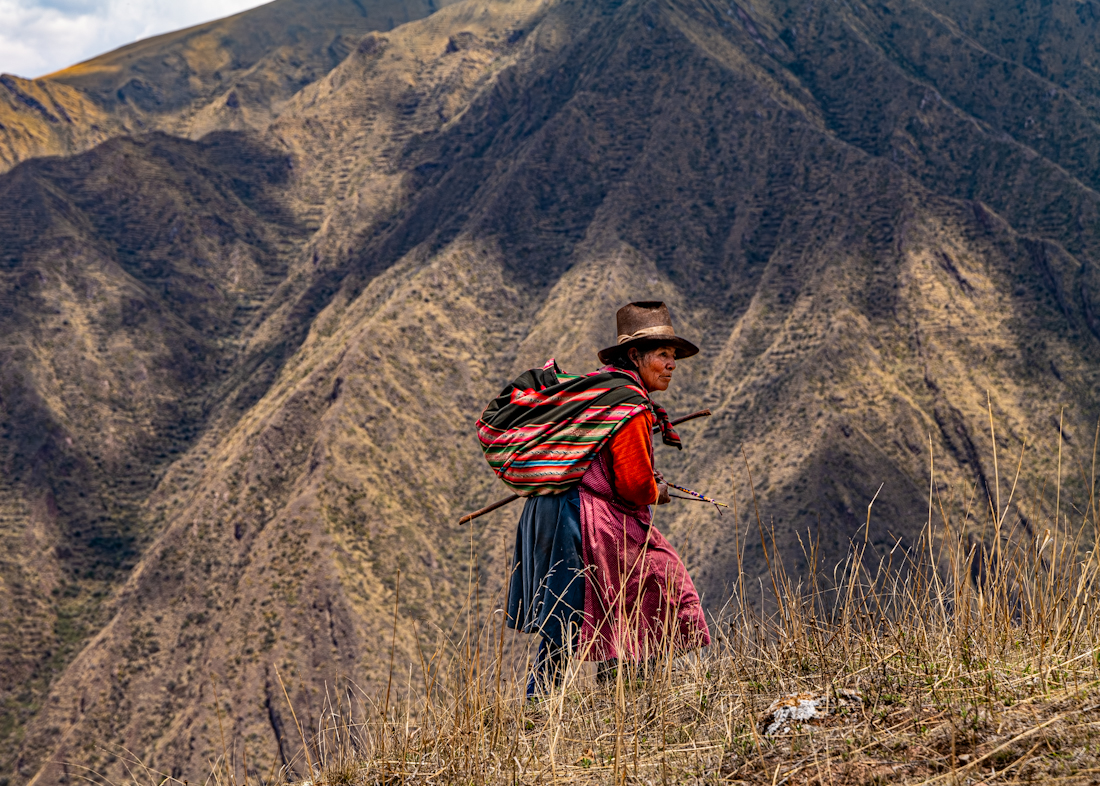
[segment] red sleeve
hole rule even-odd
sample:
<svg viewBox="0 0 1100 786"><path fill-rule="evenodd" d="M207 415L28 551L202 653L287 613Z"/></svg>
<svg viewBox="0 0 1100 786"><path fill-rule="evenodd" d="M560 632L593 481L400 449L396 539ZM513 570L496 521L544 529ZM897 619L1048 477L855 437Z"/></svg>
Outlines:
<svg viewBox="0 0 1100 786"><path fill-rule="evenodd" d="M621 498L637 506L655 504L659 494L652 463L652 436L651 431L654 418L649 412L644 411L631 419L612 439L610 445L614 489Z"/></svg>

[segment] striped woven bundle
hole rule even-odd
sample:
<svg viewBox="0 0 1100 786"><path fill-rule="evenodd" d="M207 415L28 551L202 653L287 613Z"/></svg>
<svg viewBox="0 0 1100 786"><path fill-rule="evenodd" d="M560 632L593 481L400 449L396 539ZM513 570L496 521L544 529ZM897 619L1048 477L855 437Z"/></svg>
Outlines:
<svg viewBox="0 0 1100 786"><path fill-rule="evenodd" d="M648 408L657 418L665 443L680 448L680 439L669 425L666 412L649 399L638 375L630 371L609 367L581 376L564 375L551 359L542 369L529 370L512 382L489 405L477 423L478 436L488 463L504 483L521 496L551 495L565 491L578 483L602 447L634 416Z"/></svg>

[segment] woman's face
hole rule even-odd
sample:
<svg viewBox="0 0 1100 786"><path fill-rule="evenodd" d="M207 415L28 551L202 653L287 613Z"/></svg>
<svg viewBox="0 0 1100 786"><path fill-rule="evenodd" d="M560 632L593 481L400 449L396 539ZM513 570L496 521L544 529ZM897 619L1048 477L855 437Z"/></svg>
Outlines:
<svg viewBox="0 0 1100 786"><path fill-rule="evenodd" d="M644 385L649 392L667 390L672 378L672 373L676 366L675 356L676 348L669 346L664 346L650 351L643 355L638 349L629 349L629 356L638 368Z"/></svg>

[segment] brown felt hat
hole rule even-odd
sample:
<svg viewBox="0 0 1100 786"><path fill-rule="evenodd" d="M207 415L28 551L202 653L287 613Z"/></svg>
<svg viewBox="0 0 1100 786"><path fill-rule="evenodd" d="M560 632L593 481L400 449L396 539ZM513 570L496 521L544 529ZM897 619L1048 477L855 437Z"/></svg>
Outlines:
<svg viewBox="0 0 1100 786"><path fill-rule="evenodd" d="M699 352L698 347L675 334L669 310L663 302L656 301L633 302L618 310L616 317L618 340L616 345L599 351L598 358L605 364L634 346L641 344L655 344L675 346L677 359L693 356Z"/></svg>

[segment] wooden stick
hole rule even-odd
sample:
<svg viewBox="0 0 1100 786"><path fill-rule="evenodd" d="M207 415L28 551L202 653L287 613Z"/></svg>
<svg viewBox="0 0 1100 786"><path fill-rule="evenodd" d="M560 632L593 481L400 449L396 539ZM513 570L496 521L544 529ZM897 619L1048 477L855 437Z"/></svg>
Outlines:
<svg viewBox="0 0 1100 786"><path fill-rule="evenodd" d="M459 524L463 525L475 519L498 509L519 499L521 495L513 494L479 510L465 515L459 520Z"/></svg>
<svg viewBox="0 0 1100 786"><path fill-rule="evenodd" d="M712 412L708 409L705 409L670 421L669 426L676 426L695 419L711 416ZM660 426L655 426L652 433L658 433L660 430Z"/></svg>
<svg viewBox="0 0 1100 786"><path fill-rule="evenodd" d="M497 501L488 506L476 511L465 515L458 521L459 525L463 525L473 520L496 510L521 498L521 495L513 494L508 497ZM708 408L677 419L670 421L670 426L675 426L698 418L711 416L711 412ZM654 427L654 433L659 433L660 427Z"/></svg>

